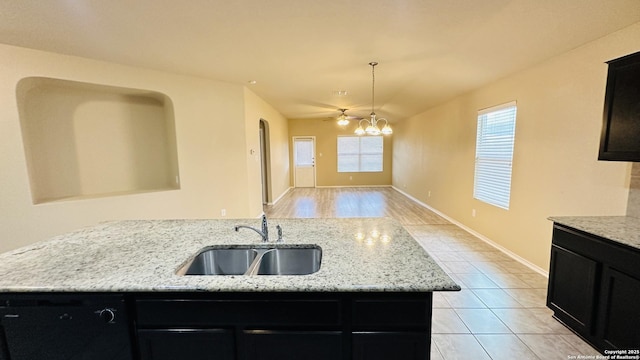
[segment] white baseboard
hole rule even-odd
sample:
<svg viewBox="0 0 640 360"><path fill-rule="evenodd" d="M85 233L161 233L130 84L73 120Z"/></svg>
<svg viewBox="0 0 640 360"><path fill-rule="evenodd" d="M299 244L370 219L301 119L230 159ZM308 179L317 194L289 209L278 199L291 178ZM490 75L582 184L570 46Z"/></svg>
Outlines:
<svg viewBox="0 0 640 360"><path fill-rule="evenodd" d="M292 188L293 187L288 187L281 195L272 202L268 202L267 205L271 206L274 205L284 197Z"/></svg>
<svg viewBox="0 0 640 360"><path fill-rule="evenodd" d="M472 229L426 204L418 199L392 185L393 189L399 192L420 205L430 210L471 234L491 246L534 271L548 278L548 272L511 251Z"/></svg>
<svg viewBox="0 0 640 360"><path fill-rule="evenodd" d="M349 185L345 186L316 186L316 188L375 188L392 187L392 185Z"/></svg>

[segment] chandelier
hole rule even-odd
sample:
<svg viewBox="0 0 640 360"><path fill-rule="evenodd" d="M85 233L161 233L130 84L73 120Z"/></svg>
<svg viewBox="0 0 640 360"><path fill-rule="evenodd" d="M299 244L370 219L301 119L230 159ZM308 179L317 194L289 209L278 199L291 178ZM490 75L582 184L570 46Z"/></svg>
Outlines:
<svg viewBox="0 0 640 360"><path fill-rule="evenodd" d="M375 66L379 64L376 62L370 62L369 64L372 68L372 111L370 115L370 120L364 119L359 120L358 128L355 130L355 134L360 135L381 135L379 134L387 135L392 134L392 130L388 123L387 119L383 118L377 119L374 109L375 91ZM384 122L384 124L377 124L382 122Z"/></svg>

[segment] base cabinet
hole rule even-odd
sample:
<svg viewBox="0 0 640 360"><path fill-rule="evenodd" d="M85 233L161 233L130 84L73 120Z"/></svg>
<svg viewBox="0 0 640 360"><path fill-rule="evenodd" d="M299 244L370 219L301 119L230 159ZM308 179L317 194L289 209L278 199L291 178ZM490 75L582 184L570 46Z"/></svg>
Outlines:
<svg viewBox="0 0 640 360"><path fill-rule="evenodd" d="M139 294L135 299L136 328L141 360L195 359L220 360L317 360L364 359L429 360L432 298L432 293L409 293L403 294L381 293L290 293L286 294L169 294L165 295Z"/></svg>
<svg viewBox="0 0 640 360"><path fill-rule="evenodd" d="M353 360L385 360L392 359L423 360L429 358L430 351L429 344L425 340L426 336L422 333L370 332L363 333L353 333Z"/></svg>
<svg viewBox="0 0 640 360"><path fill-rule="evenodd" d="M178 359L201 360L235 360L235 341L233 331L218 329L154 329L152 330L138 330L138 343L141 360L173 360Z"/></svg>
<svg viewBox="0 0 640 360"><path fill-rule="evenodd" d="M341 358L343 349L342 340L342 333L338 331L278 331L250 330L243 333L243 346L240 350L245 354L241 358L249 360L297 360L301 359L310 360L332 360Z"/></svg>
<svg viewBox="0 0 640 360"><path fill-rule="evenodd" d="M547 306L554 311L554 317L566 325L601 352L608 350L640 350L640 332L634 331L640 323L640 308L637 303L640 298L640 252L629 247L623 246L603 238L561 225L555 224L553 232Z"/></svg>
<svg viewBox="0 0 640 360"><path fill-rule="evenodd" d="M18 294L0 294L0 360L177 360L349 360L428 360L430 355L431 333L432 293L181 293L172 293ZM626 293L616 285L629 279L611 280L613 302ZM612 330L608 333L613 341L629 341L617 332ZM611 324L625 323L614 310Z"/></svg>
<svg viewBox="0 0 640 360"><path fill-rule="evenodd" d="M605 348L618 349L640 349L640 331L635 331L640 323L640 279L629 275L611 268L606 267L603 276L603 284L602 305L600 315L600 319L601 329L598 335L602 340Z"/></svg>
<svg viewBox="0 0 640 360"><path fill-rule="evenodd" d="M597 298L597 279L600 274L600 267L597 261L553 244L551 252L551 260L548 299L548 306L563 318L564 322L576 331L586 336L593 334L594 316L594 302Z"/></svg>

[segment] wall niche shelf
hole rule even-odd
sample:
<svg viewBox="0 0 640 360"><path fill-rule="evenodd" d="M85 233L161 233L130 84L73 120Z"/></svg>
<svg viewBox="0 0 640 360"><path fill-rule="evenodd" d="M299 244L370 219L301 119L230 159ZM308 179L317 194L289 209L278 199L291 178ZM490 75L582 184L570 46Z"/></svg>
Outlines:
<svg viewBox="0 0 640 360"><path fill-rule="evenodd" d="M16 90L20 121L33 202L35 204L64 200L79 199L179 189L178 162L173 105L169 97L158 92L93 84L42 77L28 77L19 81Z"/></svg>

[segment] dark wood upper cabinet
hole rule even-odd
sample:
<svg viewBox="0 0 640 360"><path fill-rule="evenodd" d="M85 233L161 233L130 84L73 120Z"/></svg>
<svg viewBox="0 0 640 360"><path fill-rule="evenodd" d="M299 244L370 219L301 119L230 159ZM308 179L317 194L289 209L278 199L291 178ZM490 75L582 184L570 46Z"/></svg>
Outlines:
<svg viewBox="0 0 640 360"><path fill-rule="evenodd" d="M599 155L599 160L627 161L640 162L640 52L632 54L607 62L609 66L604 107L604 113Z"/></svg>

